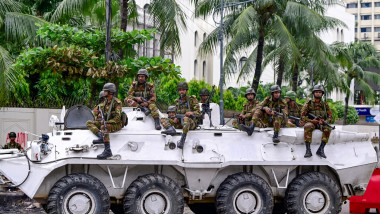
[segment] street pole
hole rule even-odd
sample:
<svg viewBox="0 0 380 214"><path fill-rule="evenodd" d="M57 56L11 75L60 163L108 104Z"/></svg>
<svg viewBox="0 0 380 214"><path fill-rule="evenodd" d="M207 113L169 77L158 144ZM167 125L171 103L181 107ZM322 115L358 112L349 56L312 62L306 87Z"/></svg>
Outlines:
<svg viewBox="0 0 380 214"><path fill-rule="evenodd" d="M108 63L110 59L111 53L111 16L112 12L111 5L111 0L106 0L106 38L105 53L105 57L106 63Z"/></svg>
<svg viewBox="0 0 380 214"><path fill-rule="evenodd" d="M220 98L219 102L220 108L220 124L223 125L224 125L224 110L223 91L224 77L223 66L223 9L224 11L223 4L223 0L221 0L221 13L220 32L219 38L220 42Z"/></svg>

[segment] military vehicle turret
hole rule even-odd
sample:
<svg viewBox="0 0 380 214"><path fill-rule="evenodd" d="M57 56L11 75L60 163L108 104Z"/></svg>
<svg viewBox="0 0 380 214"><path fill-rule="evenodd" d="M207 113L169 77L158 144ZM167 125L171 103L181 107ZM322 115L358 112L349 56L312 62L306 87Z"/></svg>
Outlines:
<svg viewBox="0 0 380 214"><path fill-rule="evenodd" d="M95 158L102 150L102 145L95 145L91 143L96 137L84 125L85 120L92 119L91 110L83 106L74 106L67 111L63 125L56 125L52 132L42 136L39 140L29 141L26 153L21 153L16 150L3 150L0 155L0 172L30 197L40 202L48 213L107 213L110 208L116 213L152 214L156 213L179 214L183 212L185 202L196 214L206 210L221 213L271 213L275 203L283 201L288 213L339 213L343 200L353 195L362 195L377 164L377 154L370 142L368 134L350 133L335 128L325 149L328 159L321 159L315 153L321 140L321 132L317 130L313 133L312 151L314 155L310 158L304 158L305 148L302 128L283 128L279 134L280 143L272 144L273 128L256 129L252 136L227 126L208 127L207 122L196 130L190 131L183 149L176 148L176 142L180 139L180 135L164 135L159 131L154 129L154 120L137 109L122 109L128 114L129 124L120 131L110 134L111 146L114 156L107 160L99 160ZM212 104L213 114L218 114L217 104ZM217 120L212 119L215 126Z"/></svg>

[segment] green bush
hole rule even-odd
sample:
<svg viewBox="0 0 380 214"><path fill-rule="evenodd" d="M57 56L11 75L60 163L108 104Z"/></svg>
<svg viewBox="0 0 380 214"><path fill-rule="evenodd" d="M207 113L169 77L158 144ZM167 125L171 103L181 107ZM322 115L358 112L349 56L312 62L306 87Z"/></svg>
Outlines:
<svg viewBox="0 0 380 214"><path fill-rule="evenodd" d="M359 117L355 108L350 106L348 106L348 109L346 123L349 124L356 124L358 122L359 118ZM337 115L339 119L343 119L344 115L344 111L345 107L344 105L336 105L337 113Z"/></svg>
<svg viewBox="0 0 380 214"><path fill-rule="evenodd" d="M245 97L241 96L239 96L237 99L236 103L235 104L235 110L238 111L242 111L243 109L243 104L248 101L247 100Z"/></svg>

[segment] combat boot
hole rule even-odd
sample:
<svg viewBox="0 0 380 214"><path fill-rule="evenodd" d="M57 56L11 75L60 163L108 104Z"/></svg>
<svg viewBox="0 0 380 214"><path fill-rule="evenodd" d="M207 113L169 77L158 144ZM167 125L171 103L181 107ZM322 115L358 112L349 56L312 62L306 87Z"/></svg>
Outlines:
<svg viewBox="0 0 380 214"><path fill-rule="evenodd" d="M186 133L182 133L182 135L180 141L177 142L177 146L179 149L183 149L184 144L186 139L187 134Z"/></svg>
<svg viewBox="0 0 380 214"><path fill-rule="evenodd" d="M249 126L247 126L243 124L240 125L243 130L247 132L248 136L251 136L253 132L255 127L255 123L253 123Z"/></svg>
<svg viewBox="0 0 380 214"><path fill-rule="evenodd" d="M97 159L105 159L109 157L112 157L112 152L110 148L110 144L111 143L107 142L105 143L104 144L105 148L103 152L97 156Z"/></svg>
<svg viewBox="0 0 380 214"><path fill-rule="evenodd" d="M155 129L157 130L161 130L161 127L159 117L155 117L154 119L155 125Z"/></svg>
<svg viewBox="0 0 380 214"><path fill-rule="evenodd" d="M325 142L321 142L320 146L317 151L316 154L322 158L327 158L324 152L324 148L326 144Z"/></svg>
<svg viewBox="0 0 380 214"><path fill-rule="evenodd" d="M274 143L276 144L280 142L278 135L278 132L274 132L273 138L272 139L273 143Z"/></svg>
<svg viewBox="0 0 380 214"><path fill-rule="evenodd" d="M95 140L93 140L93 144L103 144L104 142L103 141L103 137L101 132L99 132L95 135L99 138Z"/></svg>
<svg viewBox="0 0 380 214"><path fill-rule="evenodd" d="M306 148L306 154L305 152L304 158L309 158L313 155L312 154L310 146L310 143L305 142Z"/></svg>
<svg viewBox="0 0 380 214"><path fill-rule="evenodd" d="M147 116L152 112L148 109L150 108L144 107L140 107L140 110Z"/></svg>
<svg viewBox="0 0 380 214"><path fill-rule="evenodd" d="M161 132L162 134L173 135L177 133L175 129L171 126L169 126L166 130Z"/></svg>

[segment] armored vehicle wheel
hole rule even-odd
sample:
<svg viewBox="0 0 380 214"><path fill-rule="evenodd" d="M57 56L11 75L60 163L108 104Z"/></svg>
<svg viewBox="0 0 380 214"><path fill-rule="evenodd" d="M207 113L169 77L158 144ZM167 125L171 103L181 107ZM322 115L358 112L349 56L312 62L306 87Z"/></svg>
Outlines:
<svg viewBox="0 0 380 214"><path fill-rule="evenodd" d="M138 177L128 188L125 195L124 200L124 210L126 214L153 214L157 213L166 214L182 214L184 210L184 201L182 192L179 186L171 179L163 175L155 174L150 174Z"/></svg>
<svg viewBox="0 0 380 214"><path fill-rule="evenodd" d="M214 203L198 203L194 204L188 204L189 207L191 211L195 214L216 214L216 208Z"/></svg>
<svg viewBox="0 0 380 214"><path fill-rule="evenodd" d="M265 180L258 176L254 174L250 173L236 173L238 174L231 175L226 178L220 186L216 194L216 207L218 213L229 214L244 214L248 213L253 214L271 214L274 206L273 195L270 187Z"/></svg>
<svg viewBox="0 0 380 214"><path fill-rule="evenodd" d="M316 213L320 214L329 213L339 213L341 209L341 194L340 189L334 180L325 174L318 172L309 172L304 174L303 174L293 180L288 187L286 192L285 201L286 206L288 213L293 214Z"/></svg>
<svg viewBox="0 0 380 214"><path fill-rule="evenodd" d="M86 174L71 174L60 179L53 187L50 191L48 198L47 209L47 213L52 214L59 214L63 213L68 214L99 214L108 213L110 205L110 200L108 192L105 186L96 178L90 175Z"/></svg>

